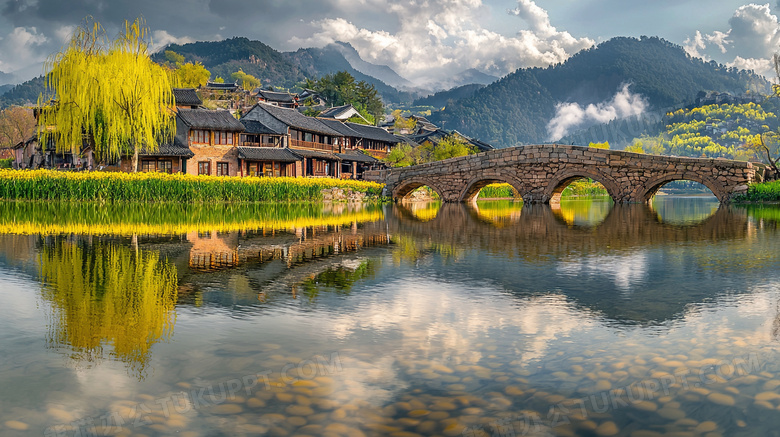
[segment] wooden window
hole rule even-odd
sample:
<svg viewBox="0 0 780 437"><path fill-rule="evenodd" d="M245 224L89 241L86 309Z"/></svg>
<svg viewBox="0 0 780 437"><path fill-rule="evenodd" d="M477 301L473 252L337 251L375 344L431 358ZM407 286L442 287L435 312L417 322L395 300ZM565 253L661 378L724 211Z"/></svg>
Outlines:
<svg viewBox="0 0 780 437"><path fill-rule="evenodd" d="M223 162L218 162L217 165L217 176L229 176L229 163Z"/></svg>
<svg viewBox="0 0 780 437"><path fill-rule="evenodd" d="M210 162L208 161L200 161L202 162L198 162L198 175L210 175Z"/></svg>
<svg viewBox="0 0 780 437"><path fill-rule="evenodd" d="M264 176L268 177L272 177L273 175L273 163L269 162L265 162L263 163L264 169Z"/></svg>
<svg viewBox="0 0 780 437"><path fill-rule="evenodd" d="M172 160L158 160L160 161L152 160L142 160L141 165L141 172L161 172L171 174L172 172Z"/></svg>
<svg viewBox="0 0 780 437"><path fill-rule="evenodd" d="M248 162L247 172L249 176L261 176L262 174L262 166L260 163L254 162Z"/></svg>
<svg viewBox="0 0 780 437"><path fill-rule="evenodd" d="M215 144L220 145L233 145L233 136L232 132L216 131L214 135L215 140Z"/></svg>
<svg viewBox="0 0 780 437"><path fill-rule="evenodd" d="M281 175L280 172L280 164L279 162L275 162L273 163L274 167L274 175L275 177L279 177Z"/></svg>
<svg viewBox="0 0 780 437"><path fill-rule="evenodd" d="M169 174L173 173L172 172L172 161L170 160L161 160L157 162L157 171Z"/></svg>
<svg viewBox="0 0 780 437"><path fill-rule="evenodd" d="M191 143L200 144L209 144L209 131L205 130L190 130L190 139Z"/></svg>

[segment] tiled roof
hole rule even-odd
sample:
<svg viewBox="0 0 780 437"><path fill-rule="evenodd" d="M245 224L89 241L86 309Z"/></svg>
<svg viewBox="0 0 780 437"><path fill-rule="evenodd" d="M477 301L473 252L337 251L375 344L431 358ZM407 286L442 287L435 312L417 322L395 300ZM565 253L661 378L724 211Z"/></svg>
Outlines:
<svg viewBox="0 0 780 437"><path fill-rule="evenodd" d="M217 90L237 90L239 86L235 83L222 83L210 82L211 81L207 82L206 88Z"/></svg>
<svg viewBox="0 0 780 437"><path fill-rule="evenodd" d="M330 128L338 132L343 136L348 137L360 137L360 134L355 131L340 121L335 119L319 119L320 123L321 122Z"/></svg>
<svg viewBox="0 0 780 437"><path fill-rule="evenodd" d="M368 139L393 143L398 143L399 141L397 138L383 129L378 127L347 122L346 125L350 128L358 133L360 137Z"/></svg>
<svg viewBox="0 0 780 437"><path fill-rule="evenodd" d="M329 108L321 112L317 117L327 118L331 118L331 119L335 118L339 115L344 113L354 107L350 104Z"/></svg>
<svg viewBox="0 0 780 437"><path fill-rule="evenodd" d="M338 157L345 161L352 161L359 162L374 163L379 162L379 160L358 150L350 150L345 153L340 153L334 154Z"/></svg>
<svg viewBox="0 0 780 437"><path fill-rule="evenodd" d="M261 147L245 147L241 146L237 147L239 158L247 160L269 161L288 162L294 162L302 160L298 155L285 148Z"/></svg>
<svg viewBox="0 0 780 437"><path fill-rule="evenodd" d="M274 134L279 135L283 134L274 131L262 123L258 121L254 120L247 120L243 119L239 121L244 127L246 133L255 134Z"/></svg>
<svg viewBox="0 0 780 437"><path fill-rule="evenodd" d="M222 110L190 109L182 108L178 110L178 115L190 128L201 129L219 130L230 131L235 131L239 132L244 130L244 126L227 111Z"/></svg>
<svg viewBox="0 0 780 437"><path fill-rule="evenodd" d="M290 103L294 102L293 96L291 94L284 92L275 92L263 90L259 89L261 90L257 90L257 95L267 101L273 102Z"/></svg>
<svg viewBox="0 0 780 437"><path fill-rule="evenodd" d="M203 103L201 99L198 96L193 88L173 88L173 92L175 100L176 105L185 106L201 106Z"/></svg>
<svg viewBox="0 0 780 437"><path fill-rule="evenodd" d="M306 116L294 109L277 107L272 105L259 103L254 108L265 111L283 123L291 127L301 130L308 131L333 136L342 136L338 132L330 128L316 118Z"/></svg>
<svg viewBox="0 0 780 437"><path fill-rule="evenodd" d="M153 152L149 152L144 148L138 152L140 156L168 156L185 157L189 158L195 155L178 137L175 137L173 142L162 144Z"/></svg>
<svg viewBox="0 0 780 437"><path fill-rule="evenodd" d="M332 160L341 160L341 158L335 154L327 152L321 151L310 150L300 149L287 149L299 156L306 158L312 158Z"/></svg>

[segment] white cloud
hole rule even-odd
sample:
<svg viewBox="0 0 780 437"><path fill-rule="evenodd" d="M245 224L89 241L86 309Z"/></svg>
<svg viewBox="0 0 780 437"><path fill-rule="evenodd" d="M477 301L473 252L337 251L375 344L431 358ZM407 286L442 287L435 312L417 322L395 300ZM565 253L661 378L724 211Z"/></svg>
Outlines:
<svg viewBox="0 0 780 437"><path fill-rule="evenodd" d="M403 2L375 1L383 5L373 5L389 12L399 24L399 30L392 32L362 28L343 18L327 18L310 23L316 30L307 38L294 37L291 41L293 45L318 47L338 41L350 42L365 60L390 66L403 75L419 84L433 85L445 78L471 68L495 75L504 75L520 67L543 66L565 61L571 55L594 44L593 40L586 38L576 38L564 31L558 31L550 22L547 12L530 0L518 0L517 7L507 12L523 19L529 26L511 37L483 28L478 19L487 11L481 0L412 0Z"/></svg>
<svg viewBox="0 0 780 437"><path fill-rule="evenodd" d="M45 60L46 56L40 52L39 47L48 42L48 38L44 35L38 32L35 27L16 27L7 35L0 40L0 71L9 72L13 72L30 65L41 63Z"/></svg>
<svg viewBox="0 0 780 437"><path fill-rule="evenodd" d="M151 51L156 51L170 44L184 44L194 42L192 38L186 36L177 38L164 30L157 30L152 33L152 44Z"/></svg>
<svg viewBox="0 0 780 437"><path fill-rule="evenodd" d="M648 106L647 101L640 95L629 92L629 84L624 84L619 92L610 100L595 105L590 103L586 108L576 103L559 103L556 107L556 116L546 125L550 141L557 141L576 128L583 128L593 124L606 123L613 120L642 114Z"/></svg>
<svg viewBox="0 0 780 437"><path fill-rule="evenodd" d="M697 31L694 37L688 38L683 46L690 55L708 60L714 57L723 59L722 55L733 56L733 61L726 61L727 66L753 70L768 77L773 77L773 73L771 61L772 54L780 48L780 23L777 16L771 13L770 4L759 5L752 3L738 7L728 22L730 27L726 32L717 30L707 35Z"/></svg>

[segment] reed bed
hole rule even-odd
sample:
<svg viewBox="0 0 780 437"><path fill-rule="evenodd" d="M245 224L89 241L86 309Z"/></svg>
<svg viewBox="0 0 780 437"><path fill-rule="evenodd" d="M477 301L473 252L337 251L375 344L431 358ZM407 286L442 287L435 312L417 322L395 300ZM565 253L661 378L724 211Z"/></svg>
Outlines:
<svg viewBox="0 0 780 437"><path fill-rule="evenodd" d="M323 178L301 178L281 177L277 178L196 176L180 174L91 172L64 172L48 170L0 170L0 199L13 200L45 200L127 202L174 202L181 203L216 202L308 201L322 199L322 190L336 187L364 193L370 197L380 197L383 185L372 182Z"/></svg>

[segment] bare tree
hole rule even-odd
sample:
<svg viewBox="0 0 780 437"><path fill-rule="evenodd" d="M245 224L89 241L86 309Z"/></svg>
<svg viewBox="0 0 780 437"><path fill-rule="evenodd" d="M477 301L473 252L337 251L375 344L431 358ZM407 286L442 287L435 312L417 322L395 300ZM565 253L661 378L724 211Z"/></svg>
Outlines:
<svg viewBox="0 0 780 437"><path fill-rule="evenodd" d="M34 133L36 122L31 109L29 109L17 106L13 106L0 111L0 148L9 148L27 139Z"/></svg>

